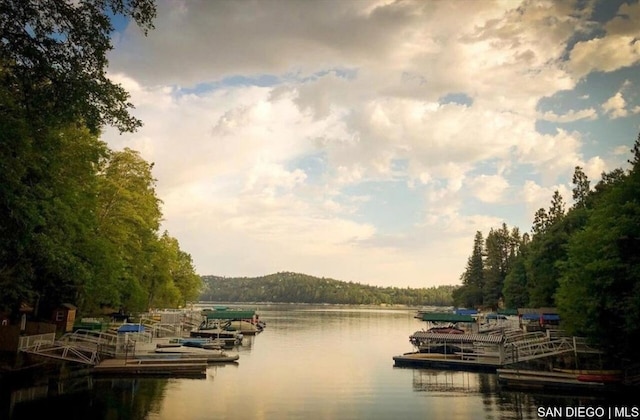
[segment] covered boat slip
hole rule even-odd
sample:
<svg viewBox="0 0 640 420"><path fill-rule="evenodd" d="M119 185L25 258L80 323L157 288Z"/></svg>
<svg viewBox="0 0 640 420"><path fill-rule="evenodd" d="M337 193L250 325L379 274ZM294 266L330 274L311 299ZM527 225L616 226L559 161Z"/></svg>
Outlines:
<svg viewBox="0 0 640 420"><path fill-rule="evenodd" d="M263 323L259 322L259 316L255 310L250 310L231 308L223 306L210 309L205 309L201 311L202 318L202 322L199 327L199 331L217 329L227 331L236 331L246 335L255 335L262 331Z"/></svg>
<svg viewBox="0 0 640 420"><path fill-rule="evenodd" d="M227 308L223 309L206 309L202 311L203 316L207 319L222 320L240 320L244 319L249 320L253 319L256 314L256 310L248 310L230 309Z"/></svg>
<svg viewBox="0 0 640 420"><path fill-rule="evenodd" d="M574 337L555 336L549 333L538 332L530 333L515 330L499 334L444 334L427 331L417 331L410 338L411 342L418 348L417 352L406 353L393 358L396 366L409 366L434 367L448 369L479 370L492 370L512 364L570 352L577 352L579 348L579 341Z"/></svg>
<svg viewBox="0 0 640 420"><path fill-rule="evenodd" d="M396 366L408 366L431 367L443 369L455 369L489 371L493 371L502 365L505 357L503 344L506 338L502 335L492 335L472 333L468 334L451 334L426 331L417 331L410 337L410 341L418 348L418 352L407 353L393 358Z"/></svg>

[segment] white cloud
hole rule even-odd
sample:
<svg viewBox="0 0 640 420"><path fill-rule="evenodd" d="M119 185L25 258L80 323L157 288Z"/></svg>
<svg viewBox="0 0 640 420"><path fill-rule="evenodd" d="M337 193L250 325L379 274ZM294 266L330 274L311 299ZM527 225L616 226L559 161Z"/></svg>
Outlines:
<svg viewBox="0 0 640 420"><path fill-rule="evenodd" d="M624 117L628 115L628 112L626 108L627 104L621 92L617 92L617 93L602 104L602 108L605 113L612 119Z"/></svg>
<svg viewBox="0 0 640 420"><path fill-rule="evenodd" d="M502 201L504 192L506 191L509 186L508 182L504 177L496 175L482 175L470 181L469 184L472 189L472 194L481 201L489 203L497 203Z"/></svg>
<svg viewBox="0 0 640 420"><path fill-rule="evenodd" d="M622 4L617 15L603 27L606 33L602 38L597 38L579 42L571 50L568 66L576 78L580 78L593 71L611 72L621 68L633 65L640 61L640 43L638 39L640 23L640 4L636 3L632 5Z"/></svg>
<svg viewBox="0 0 640 420"><path fill-rule="evenodd" d="M574 110L569 110L561 115L558 115L552 111L547 111L539 116L539 118L548 121L562 123L566 123L573 122L585 119L590 120L595 120L598 116L597 111L593 108L589 108L576 111Z"/></svg>

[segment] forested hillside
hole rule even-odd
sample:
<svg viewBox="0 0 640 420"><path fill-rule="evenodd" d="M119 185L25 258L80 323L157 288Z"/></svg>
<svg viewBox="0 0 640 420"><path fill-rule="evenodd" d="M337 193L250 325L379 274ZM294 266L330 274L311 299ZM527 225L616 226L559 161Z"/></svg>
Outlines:
<svg viewBox="0 0 640 420"><path fill-rule="evenodd" d="M443 286L416 289L389 287L377 287L295 273L283 272L260 277L248 278L228 278L209 275L203 276L204 290L199 300L214 301L318 303L343 304L402 304L419 306L424 305L442 305L447 306L452 304L451 293L457 286Z"/></svg>

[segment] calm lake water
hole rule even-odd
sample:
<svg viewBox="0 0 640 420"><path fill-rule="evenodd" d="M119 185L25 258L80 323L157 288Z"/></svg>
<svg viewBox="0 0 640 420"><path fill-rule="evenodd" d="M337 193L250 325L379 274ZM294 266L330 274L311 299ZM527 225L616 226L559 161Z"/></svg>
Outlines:
<svg viewBox="0 0 640 420"><path fill-rule="evenodd" d="M414 318L415 310L369 309L335 306L257 305L258 313L268 327L255 337L245 336L243 345L236 350L240 356L237 364L210 365L205 379L95 378L80 376L63 380L57 377L19 388L4 384L0 389L0 419L33 419L44 415L74 419L108 420L287 419L491 419L538 419L538 407L587 407L632 406L633 399L612 401L601 398L540 395L503 390L497 383L495 375L394 367L392 357L413 350L408 338L414 332L423 328L424 323Z"/></svg>

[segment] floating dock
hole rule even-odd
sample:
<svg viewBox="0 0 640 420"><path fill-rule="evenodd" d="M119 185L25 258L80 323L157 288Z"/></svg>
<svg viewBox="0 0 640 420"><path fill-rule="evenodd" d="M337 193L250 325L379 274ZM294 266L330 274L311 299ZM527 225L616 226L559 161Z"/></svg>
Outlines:
<svg viewBox="0 0 640 420"><path fill-rule="evenodd" d="M488 358L476 357L472 359L463 359L461 355L453 354L423 353L419 352L413 352L393 357L396 367L414 367L431 368L447 370L459 370L489 372L494 372L502 365L493 358Z"/></svg>
<svg viewBox="0 0 640 420"><path fill-rule="evenodd" d="M622 377L621 373L569 373L565 372L512 369L496 369L499 384L510 388L526 390L567 391L572 392L576 391L605 392L613 392L619 389L622 382Z"/></svg>
<svg viewBox="0 0 640 420"><path fill-rule="evenodd" d="M93 374L100 375L131 375L142 376L146 375L153 376L171 376L206 377L207 361L202 359L194 359L191 361L177 360L143 360L137 359L133 360L115 359L107 359L94 366L92 370Z"/></svg>

